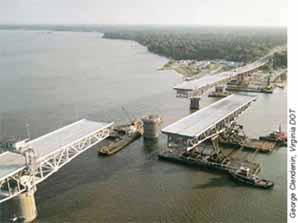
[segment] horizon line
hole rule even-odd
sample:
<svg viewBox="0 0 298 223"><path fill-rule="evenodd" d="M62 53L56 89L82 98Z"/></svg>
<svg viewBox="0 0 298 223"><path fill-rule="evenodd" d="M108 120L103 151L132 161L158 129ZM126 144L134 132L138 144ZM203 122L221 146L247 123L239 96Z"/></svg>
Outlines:
<svg viewBox="0 0 298 223"><path fill-rule="evenodd" d="M142 24L111 24L107 23L105 24L85 23L0 23L0 26L131 26L129 27L136 26L149 26L170 27L176 26L185 27L218 27L216 28L222 27L241 28L239 27L246 28L287 28L287 25L281 25L283 26L277 25L276 26L270 25L246 25L248 24L241 25L221 24L148 24L150 23Z"/></svg>

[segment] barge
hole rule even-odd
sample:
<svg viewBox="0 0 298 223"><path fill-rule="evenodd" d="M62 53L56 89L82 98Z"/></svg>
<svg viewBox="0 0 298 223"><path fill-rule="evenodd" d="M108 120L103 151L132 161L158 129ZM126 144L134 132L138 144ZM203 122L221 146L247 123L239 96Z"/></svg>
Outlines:
<svg viewBox="0 0 298 223"><path fill-rule="evenodd" d="M200 152L196 151L196 152L193 151L189 153L182 151L178 149L167 149L163 151L158 154L159 159L187 165L195 167L201 167L215 169L227 172L230 170L238 169L242 166L249 168L253 174L258 174L260 171L260 164L246 160L242 160L238 158L227 156L222 153L218 154L212 152L212 148L206 148L200 147L199 150L205 150L205 152Z"/></svg>
<svg viewBox="0 0 298 223"><path fill-rule="evenodd" d="M121 125L114 127L111 131L110 136L106 139L105 144L97 149L98 155L105 155L107 156L112 155L118 152L123 149L137 139L143 135L143 122L140 120L134 120L129 124L125 125Z"/></svg>
<svg viewBox="0 0 298 223"><path fill-rule="evenodd" d="M240 169L233 171L229 171L230 176L235 180L238 182L261 188L266 189L272 188L274 185L274 183L272 181L260 178L253 174L251 174L249 168L240 167Z"/></svg>
<svg viewBox="0 0 298 223"><path fill-rule="evenodd" d="M273 151L276 146L276 142L272 142L261 139L249 138L247 139L240 143L241 142L236 142L224 140L222 139L220 140L220 144L225 147L234 148L238 148L243 147L244 149L256 151L263 153L269 153Z"/></svg>
<svg viewBox="0 0 298 223"><path fill-rule="evenodd" d="M264 93L273 93L273 87L269 86L263 87L244 86L234 85L229 84L228 86L227 84L226 90L229 91L238 91L247 92Z"/></svg>
<svg viewBox="0 0 298 223"><path fill-rule="evenodd" d="M278 127L280 128L276 131L273 131L273 132L265 136L260 136L259 139L262 140L270 142L274 142L275 143L279 146L287 146L287 137L286 133L282 132L281 127Z"/></svg>
<svg viewBox="0 0 298 223"><path fill-rule="evenodd" d="M260 164L246 160L242 160L238 158L231 157L223 155L219 156L215 153L207 155L203 155L202 153L187 153L179 150L167 149L158 154L159 159L176 163L187 165L193 167L203 168L211 170L215 170L223 172L230 175L232 178L238 182L251 186L266 189L272 188L275 185L272 181L258 177L257 175L260 171ZM246 170L245 174L244 175L243 170Z"/></svg>

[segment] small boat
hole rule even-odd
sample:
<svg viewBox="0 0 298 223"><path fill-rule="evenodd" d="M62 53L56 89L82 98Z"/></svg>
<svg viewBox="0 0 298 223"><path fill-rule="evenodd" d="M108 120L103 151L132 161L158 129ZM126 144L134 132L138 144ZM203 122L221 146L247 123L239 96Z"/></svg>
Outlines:
<svg viewBox="0 0 298 223"><path fill-rule="evenodd" d="M272 188L274 185L274 183L272 181L260 178L253 174L251 174L249 168L241 167L240 168L235 171L236 170L230 170L229 173L231 177L241 183L247 184L252 186L261 188L266 189Z"/></svg>
<svg viewBox="0 0 298 223"><path fill-rule="evenodd" d="M259 139L262 140L273 142L277 142L275 143L279 146L287 146L287 136L285 132L282 132L281 127L280 125L278 130L273 132L268 135L264 136L260 136Z"/></svg>
<svg viewBox="0 0 298 223"><path fill-rule="evenodd" d="M130 123L131 124L117 126L113 129L112 130L110 135L106 140L106 145L97 149L98 154L101 155L111 155L121 150L134 141L143 135L143 122L140 120L135 120Z"/></svg>

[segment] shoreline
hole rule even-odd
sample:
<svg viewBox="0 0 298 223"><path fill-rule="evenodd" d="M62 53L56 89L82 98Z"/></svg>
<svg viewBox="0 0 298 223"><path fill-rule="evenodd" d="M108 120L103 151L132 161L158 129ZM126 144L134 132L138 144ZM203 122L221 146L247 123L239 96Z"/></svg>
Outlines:
<svg viewBox="0 0 298 223"><path fill-rule="evenodd" d="M220 72L234 69L240 66L242 64L236 62L220 60L201 60L203 61L195 60L177 60L169 59L169 61L160 68L158 70L162 71L169 70L175 71L177 73L181 75L185 78L191 78L189 79L197 78L195 79L200 78L208 74L215 75Z"/></svg>
<svg viewBox="0 0 298 223"><path fill-rule="evenodd" d="M61 32L84 33L94 33L99 34L102 39L113 40L130 41L138 44L141 46L146 48L148 52L153 54L164 58L168 60L162 67L156 69L159 71L173 71L177 74L183 78L188 79L200 78L208 74L216 74L225 71L230 70L238 66L231 67L224 65L219 70L213 69L208 69L202 70L192 65L193 63L208 62L208 61L212 63L216 66L220 65L221 61L236 63L243 63L245 62L228 61L224 59L213 59L208 60L206 56L206 60L189 59L188 60L186 56L184 59L173 59L166 55L161 53L156 52L150 49L150 45L145 44L135 38L132 38L124 36L121 39L121 36L109 36L110 31L111 27L101 27L94 25L95 26L65 25L62 26L56 25L49 26L45 25L0 25L0 31L18 31L41 32L46 32L50 33L55 32ZM181 64L181 60L182 62L189 61L189 64ZM216 62L219 61L219 63Z"/></svg>

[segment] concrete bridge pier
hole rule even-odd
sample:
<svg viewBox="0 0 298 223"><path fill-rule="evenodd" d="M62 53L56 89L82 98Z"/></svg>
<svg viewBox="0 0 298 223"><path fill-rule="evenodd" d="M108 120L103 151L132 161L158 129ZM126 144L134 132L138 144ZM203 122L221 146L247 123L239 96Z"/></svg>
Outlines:
<svg viewBox="0 0 298 223"><path fill-rule="evenodd" d="M224 85L219 85L215 87L215 92L218 93L224 93L225 87Z"/></svg>
<svg viewBox="0 0 298 223"><path fill-rule="evenodd" d="M157 115L149 114L151 115L147 115L142 118L144 130L144 134L143 135L144 139L146 139L153 140L158 138L160 133L160 128L162 121L161 117Z"/></svg>
<svg viewBox="0 0 298 223"><path fill-rule="evenodd" d="M246 83L244 82L246 81L248 74L248 72L244 73L243 73L239 75L238 76L238 80L240 84Z"/></svg>
<svg viewBox="0 0 298 223"><path fill-rule="evenodd" d="M190 100L190 110L199 110L200 108L200 97L196 96L195 97L191 97Z"/></svg>
<svg viewBox="0 0 298 223"><path fill-rule="evenodd" d="M9 217L11 221L21 221L26 223L31 222L36 219L38 214L37 211L35 199L34 193L35 195L35 189L31 191L22 193L9 201Z"/></svg>

